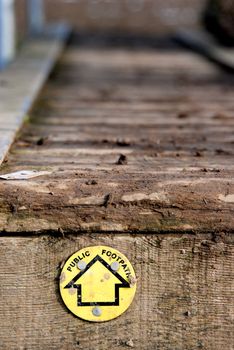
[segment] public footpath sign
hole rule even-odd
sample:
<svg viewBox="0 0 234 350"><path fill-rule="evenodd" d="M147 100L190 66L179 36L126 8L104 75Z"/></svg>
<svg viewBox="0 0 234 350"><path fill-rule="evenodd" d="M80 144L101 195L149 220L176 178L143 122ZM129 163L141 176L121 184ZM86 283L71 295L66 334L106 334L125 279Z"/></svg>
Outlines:
<svg viewBox="0 0 234 350"><path fill-rule="evenodd" d="M60 278L60 291L62 299L69 310L78 317L84 320L98 322L109 321L121 315L128 309L132 302L136 291L136 278L134 270L128 259L116 249L104 246L94 246L82 249L71 256L66 262L63 267Z"/></svg>

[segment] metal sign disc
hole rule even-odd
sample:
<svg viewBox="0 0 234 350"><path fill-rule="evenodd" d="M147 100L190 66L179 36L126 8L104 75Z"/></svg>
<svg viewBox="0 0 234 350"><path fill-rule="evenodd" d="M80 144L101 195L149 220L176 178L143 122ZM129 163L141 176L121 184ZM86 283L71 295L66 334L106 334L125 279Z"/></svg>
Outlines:
<svg viewBox="0 0 234 350"><path fill-rule="evenodd" d="M130 262L124 255L114 248L103 246L94 246L81 249L70 257L66 262L62 270L60 278L60 291L62 299L69 310L78 317L84 320L95 322L109 321L123 314L129 307L133 300L136 290L136 278L134 270Z"/></svg>

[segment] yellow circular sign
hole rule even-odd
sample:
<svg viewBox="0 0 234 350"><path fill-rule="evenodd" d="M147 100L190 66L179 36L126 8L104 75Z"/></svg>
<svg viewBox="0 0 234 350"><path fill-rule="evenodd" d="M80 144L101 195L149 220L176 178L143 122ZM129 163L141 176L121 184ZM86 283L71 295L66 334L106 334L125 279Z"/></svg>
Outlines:
<svg viewBox="0 0 234 350"><path fill-rule="evenodd" d="M132 302L136 289L136 277L132 266L126 257L121 253L115 249L104 246L96 246L84 248L72 255L66 262L62 270L60 278L60 292L63 300L68 309L74 314L84 320L95 322L109 321L119 316L126 311Z"/></svg>

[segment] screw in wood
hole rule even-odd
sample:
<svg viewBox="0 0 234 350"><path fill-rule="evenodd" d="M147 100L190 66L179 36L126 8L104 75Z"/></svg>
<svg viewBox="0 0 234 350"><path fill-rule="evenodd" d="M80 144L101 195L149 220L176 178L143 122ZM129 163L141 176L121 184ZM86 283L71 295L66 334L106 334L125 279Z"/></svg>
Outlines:
<svg viewBox="0 0 234 350"><path fill-rule="evenodd" d="M119 263L116 261L111 264L111 269L114 271L118 271L120 267Z"/></svg>
<svg viewBox="0 0 234 350"><path fill-rule="evenodd" d="M101 316L102 312L100 308L98 307L94 307L96 308L93 308L92 312L94 316L99 317Z"/></svg>
<svg viewBox="0 0 234 350"><path fill-rule="evenodd" d="M79 261L77 265L78 269L80 270L84 270L86 268L87 264L83 261Z"/></svg>

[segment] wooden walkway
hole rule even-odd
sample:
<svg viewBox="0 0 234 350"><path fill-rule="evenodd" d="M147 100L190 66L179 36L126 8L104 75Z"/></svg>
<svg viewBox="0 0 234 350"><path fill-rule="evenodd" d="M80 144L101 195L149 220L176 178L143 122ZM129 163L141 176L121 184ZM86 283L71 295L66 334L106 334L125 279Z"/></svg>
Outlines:
<svg viewBox="0 0 234 350"><path fill-rule="evenodd" d="M24 170L48 171L50 174L27 180L0 180L0 316L0 348L8 349L52 350L56 349L121 350L132 348L139 350L232 350L234 342L233 327L233 289L234 165L233 161L234 145L234 81L197 57L182 51L164 50L91 49L70 46L43 91L38 102L0 169L1 174ZM131 261L138 279L136 296L132 305L124 315L110 322L102 323L88 323L74 317L64 306L59 294L59 275L65 260L78 249L95 245L106 245L119 250Z"/></svg>
<svg viewBox="0 0 234 350"><path fill-rule="evenodd" d="M172 232L195 232L232 231L234 226L234 168L233 157L234 153L233 82L230 77L221 75L213 66L186 52L114 49L99 50L70 48L64 56L58 68L44 90L36 107L32 113L32 120L25 125L1 169L1 173L32 169L51 171L50 175L27 181L0 181L1 204L0 230L12 232L62 230L67 232L102 231L137 232L141 231Z"/></svg>

